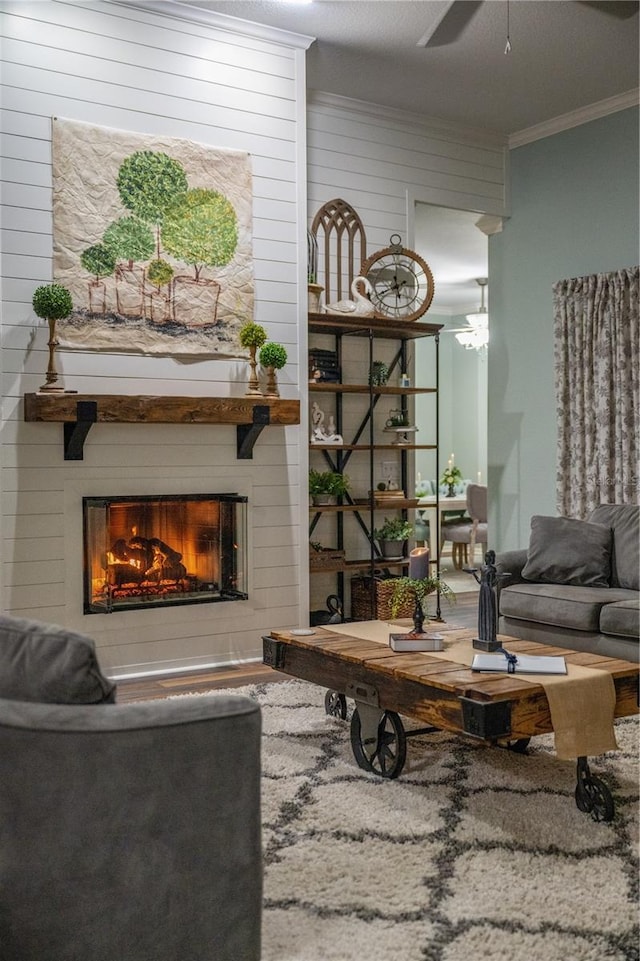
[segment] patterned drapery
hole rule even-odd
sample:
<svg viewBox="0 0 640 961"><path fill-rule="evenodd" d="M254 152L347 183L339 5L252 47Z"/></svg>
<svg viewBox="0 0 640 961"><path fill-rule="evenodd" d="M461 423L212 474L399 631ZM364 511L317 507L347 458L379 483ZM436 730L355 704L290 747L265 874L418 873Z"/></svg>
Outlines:
<svg viewBox="0 0 640 961"><path fill-rule="evenodd" d="M554 350L558 433L556 490L558 514L583 519L600 503L640 503L638 474L640 447L640 364L639 267L559 281L553 287L555 334Z"/></svg>

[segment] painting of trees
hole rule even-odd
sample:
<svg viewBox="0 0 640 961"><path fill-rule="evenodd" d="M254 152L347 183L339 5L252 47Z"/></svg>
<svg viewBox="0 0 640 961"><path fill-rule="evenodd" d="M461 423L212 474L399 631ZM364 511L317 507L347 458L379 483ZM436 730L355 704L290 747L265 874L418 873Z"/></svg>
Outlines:
<svg viewBox="0 0 640 961"><path fill-rule="evenodd" d="M229 356L243 356L238 333L243 324L253 319L252 215L250 157L244 152L205 146L188 141L112 130L78 122L55 119L54 126L54 226L60 241L54 241L54 272L74 290L74 314L64 323L75 345L94 350L94 344L111 344L117 350L158 353L224 353Z"/></svg>

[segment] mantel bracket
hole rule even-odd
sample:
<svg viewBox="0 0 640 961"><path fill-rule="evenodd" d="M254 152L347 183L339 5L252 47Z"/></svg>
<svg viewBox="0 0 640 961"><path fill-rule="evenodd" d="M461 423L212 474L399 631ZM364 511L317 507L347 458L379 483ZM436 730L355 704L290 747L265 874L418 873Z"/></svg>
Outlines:
<svg viewBox="0 0 640 961"><path fill-rule="evenodd" d="M264 427L270 424L270 410L269 406L263 405L257 405L253 407L253 423L246 425L237 425L237 459L252 459L253 453L253 448L258 438Z"/></svg>
<svg viewBox="0 0 640 961"><path fill-rule="evenodd" d="M83 452L84 442L91 427L97 420L97 401L78 401L76 409L76 422L64 422L64 460L83 460Z"/></svg>

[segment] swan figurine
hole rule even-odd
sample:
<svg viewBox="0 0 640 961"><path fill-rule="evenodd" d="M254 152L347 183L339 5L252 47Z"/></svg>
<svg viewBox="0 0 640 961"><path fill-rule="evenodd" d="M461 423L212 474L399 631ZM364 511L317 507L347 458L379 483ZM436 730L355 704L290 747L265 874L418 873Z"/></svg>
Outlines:
<svg viewBox="0 0 640 961"><path fill-rule="evenodd" d="M326 305L325 309L325 313L337 315L343 314L347 314L355 316L373 316L375 312L375 307L366 296L363 296L358 289L358 284L362 284L366 293L369 294L373 291L370 281L364 276L356 276L352 282L351 289L353 300L345 299Z"/></svg>

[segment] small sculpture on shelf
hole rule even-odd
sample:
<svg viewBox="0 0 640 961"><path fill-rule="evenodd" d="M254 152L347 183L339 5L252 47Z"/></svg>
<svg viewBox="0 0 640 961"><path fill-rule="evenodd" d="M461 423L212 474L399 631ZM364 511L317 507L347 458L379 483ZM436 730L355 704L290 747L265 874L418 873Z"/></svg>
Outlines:
<svg viewBox="0 0 640 961"><path fill-rule="evenodd" d="M312 405L311 422L312 426L311 435L311 444L331 444L340 445L344 442L341 435L337 433L334 416L329 414L328 423L326 429L324 426L325 415L319 406L315 400Z"/></svg>
<svg viewBox="0 0 640 961"><path fill-rule="evenodd" d="M367 278L362 276L355 277L351 285L351 292L354 300L344 299L326 305L324 309L326 313L334 315L345 315L363 317L371 317L375 314L375 309L368 297L361 294L358 285L362 284L367 295L373 290L371 284Z"/></svg>

